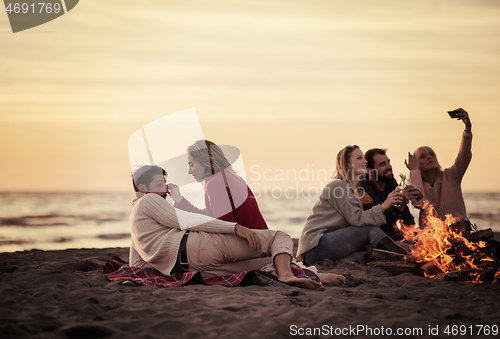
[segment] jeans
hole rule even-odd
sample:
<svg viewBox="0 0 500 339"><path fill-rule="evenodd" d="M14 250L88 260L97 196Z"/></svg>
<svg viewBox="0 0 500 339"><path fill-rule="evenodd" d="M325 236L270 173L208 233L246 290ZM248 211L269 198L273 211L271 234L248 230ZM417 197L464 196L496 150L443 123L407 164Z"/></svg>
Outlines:
<svg viewBox="0 0 500 339"><path fill-rule="evenodd" d="M356 252L365 251L369 252L370 256L373 248L377 246L381 239L387 237L387 234L382 231L379 226L352 226L325 233L321 238L318 245L305 253L305 263L311 265L317 262L325 259L336 260L344 258Z"/></svg>

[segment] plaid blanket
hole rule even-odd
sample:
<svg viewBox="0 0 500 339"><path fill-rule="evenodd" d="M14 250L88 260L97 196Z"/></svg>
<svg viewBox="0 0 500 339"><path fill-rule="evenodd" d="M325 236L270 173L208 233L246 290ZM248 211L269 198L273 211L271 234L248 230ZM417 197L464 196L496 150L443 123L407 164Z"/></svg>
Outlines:
<svg viewBox="0 0 500 339"><path fill-rule="evenodd" d="M169 287L182 286L190 284L200 284L232 286L255 284L260 285L267 285L286 286L286 284L279 282L276 276L267 272L257 271L246 271L225 276L220 276L209 278L203 278L200 272L190 272L178 273L173 276L169 277L163 275L158 271L153 269L134 267L129 264L118 257L114 256L105 263L104 270L104 275L110 281L120 284L152 285L159 287ZM291 269L295 276L299 277L308 278L319 281L318 277L311 271L307 269L294 267L292 265Z"/></svg>

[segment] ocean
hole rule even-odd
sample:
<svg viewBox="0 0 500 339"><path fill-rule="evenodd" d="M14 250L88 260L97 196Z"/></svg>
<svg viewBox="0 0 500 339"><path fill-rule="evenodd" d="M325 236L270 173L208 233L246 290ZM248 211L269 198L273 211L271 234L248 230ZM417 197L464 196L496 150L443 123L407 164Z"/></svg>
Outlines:
<svg viewBox="0 0 500 339"><path fill-rule="evenodd" d="M91 248L130 247L129 215L131 210L131 202L134 197L133 193L38 193L1 192L0 197L0 252L10 252L37 249L44 250L60 250L70 248ZM285 231L294 238L298 238L305 220L316 200L317 196L304 196L304 194L288 194L288 197L255 192L263 215L270 229ZM500 232L500 193L465 193L464 198L470 220L480 229L492 228L493 231ZM418 214L417 210L411 208L414 215Z"/></svg>

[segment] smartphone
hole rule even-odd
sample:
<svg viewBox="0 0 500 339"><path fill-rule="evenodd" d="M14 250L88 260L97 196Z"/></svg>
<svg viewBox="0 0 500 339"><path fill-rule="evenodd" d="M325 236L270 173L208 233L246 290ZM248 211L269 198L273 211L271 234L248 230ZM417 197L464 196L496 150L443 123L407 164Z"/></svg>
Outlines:
<svg viewBox="0 0 500 339"><path fill-rule="evenodd" d="M458 118L457 114L456 116L457 110L451 110L453 111L448 111L448 115L449 114L451 118Z"/></svg>

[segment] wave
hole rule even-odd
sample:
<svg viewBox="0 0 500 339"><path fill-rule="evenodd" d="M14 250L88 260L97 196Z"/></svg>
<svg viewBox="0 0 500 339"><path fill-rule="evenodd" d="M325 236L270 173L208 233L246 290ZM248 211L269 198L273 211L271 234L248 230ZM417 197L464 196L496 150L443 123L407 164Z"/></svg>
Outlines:
<svg viewBox="0 0 500 339"><path fill-rule="evenodd" d="M475 213L469 213L471 220L475 220L476 219L489 221L498 222L500 221L500 215L499 213L481 212L477 212Z"/></svg>
<svg viewBox="0 0 500 339"><path fill-rule="evenodd" d="M97 238L108 240L124 239L129 238L131 237L130 233L118 233L116 234L103 234L97 235Z"/></svg>
<svg viewBox="0 0 500 339"><path fill-rule="evenodd" d="M0 239L0 246L7 245L21 245L30 243L30 241L23 240L19 239Z"/></svg>
<svg viewBox="0 0 500 339"><path fill-rule="evenodd" d="M128 215L124 214L119 214L112 216L79 215L49 214L47 215L28 215L16 217L4 218L0 218L0 226L30 226L28 227L37 226L66 226L76 224L83 221L86 222L93 222L99 224L113 222L120 222L128 220Z"/></svg>

